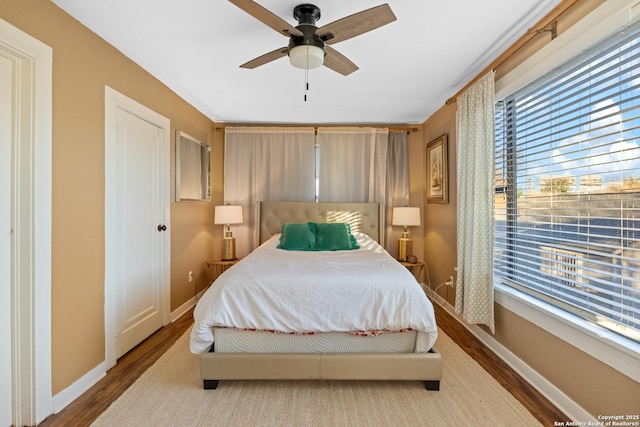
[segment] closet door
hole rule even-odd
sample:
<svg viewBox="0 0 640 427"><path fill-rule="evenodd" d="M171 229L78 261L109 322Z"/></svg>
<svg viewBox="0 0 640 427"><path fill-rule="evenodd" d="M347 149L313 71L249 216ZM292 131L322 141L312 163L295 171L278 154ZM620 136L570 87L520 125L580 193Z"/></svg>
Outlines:
<svg viewBox="0 0 640 427"><path fill-rule="evenodd" d="M157 161L162 151L162 129L123 110L118 110L117 148L117 227L116 238L118 274L118 328L117 357L123 355L157 330L163 326L161 293L162 289L161 275L163 259L157 255L163 252L163 243L167 232L163 217L162 191Z"/></svg>
<svg viewBox="0 0 640 427"><path fill-rule="evenodd" d="M164 325L169 321L169 273L170 269L169 206L170 190L169 185L170 125L168 120L123 95L106 88L106 153L105 178L106 182L105 225L106 256L105 265L105 325L107 369L114 365L117 359Z"/></svg>

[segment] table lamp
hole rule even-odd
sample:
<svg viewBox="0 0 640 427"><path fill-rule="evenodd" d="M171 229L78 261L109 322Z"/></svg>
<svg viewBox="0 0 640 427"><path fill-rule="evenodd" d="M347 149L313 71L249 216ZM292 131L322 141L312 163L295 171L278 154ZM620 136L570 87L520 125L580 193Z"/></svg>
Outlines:
<svg viewBox="0 0 640 427"><path fill-rule="evenodd" d="M242 208L241 206L227 205L222 205L220 206L215 206L214 224L221 224L226 227L224 233L222 251L222 260L236 260L235 247L235 240L230 229L230 224L241 224L243 221Z"/></svg>
<svg viewBox="0 0 640 427"><path fill-rule="evenodd" d="M401 261L407 261L408 256L412 255L413 246L413 242L408 229L409 226L419 226L421 223L420 212L420 208L416 207L394 207L392 213L392 225L397 226L403 226L404 228L403 232L398 244L398 259Z"/></svg>

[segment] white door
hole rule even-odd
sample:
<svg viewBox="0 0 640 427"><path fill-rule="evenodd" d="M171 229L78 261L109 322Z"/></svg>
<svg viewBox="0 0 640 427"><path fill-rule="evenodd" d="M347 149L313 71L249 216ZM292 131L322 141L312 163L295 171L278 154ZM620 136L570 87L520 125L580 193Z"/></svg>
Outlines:
<svg viewBox="0 0 640 427"><path fill-rule="evenodd" d="M13 425L35 425L53 412L51 385L51 151L52 48L0 19L0 426Z"/></svg>
<svg viewBox="0 0 640 427"><path fill-rule="evenodd" d="M116 357L123 355L158 329L163 326L163 264L164 244L167 233L164 215L165 209L162 163L164 152L162 129L122 109L117 111L116 170L116 222L115 227L117 304L117 340Z"/></svg>
<svg viewBox="0 0 640 427"><path fill-rule="evenodd" d="M12 166L11 144L12 138L11 133L12 91L12 62L0 55L0 109L0 427L6 427L12 425L12 388L11 349L13 348L11 339L12 331L12 295L11 254L11 188Z"/></svg>

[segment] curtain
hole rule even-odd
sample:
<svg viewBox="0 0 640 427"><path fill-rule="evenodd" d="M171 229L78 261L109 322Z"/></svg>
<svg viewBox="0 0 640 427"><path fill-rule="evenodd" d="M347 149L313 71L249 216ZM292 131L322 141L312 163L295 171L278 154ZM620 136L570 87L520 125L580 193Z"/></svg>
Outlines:
<svg viewBox="0 0 640 427"><path fill-rule="evenodd" d="M374 202L385 203L387 160L388 129L374 128L319 128L317 134L317 141L319 149L319 202Z"/></svg>
<svg viewBox="0 0 640 427"><path fill-rule="evenodd" d="M493 263L493 204L494 182L494 73L492 70L457 98L457 263L458 269L456 293L456 312L460 314L468 324L485 324L495 334L494 317Z"/></svg>
<svg viewBox="0 0 640 427"><path fill-rule="evenodd" d="M397 257L398 248L397 244L398 240L401 236L402 231L402 227L392 227L391 224L393 207L404 206L409 206L409 176L408 153L408 139L406 131L390 131L388 137L387 160L386 199L386 211L385 215L387 220L385 225L386 231L385 249L393 256Z"/></svg>
<svg viewBox="0 0 640 427"><path fill-rule="evenodd" d="M236 251L238 256L245 256L252 250L256 202L264 200L281 201L315 201L315 146L314 127L225 127L224 177L224 203L243 206L244 224L231 227L236 239Z"/></svg>

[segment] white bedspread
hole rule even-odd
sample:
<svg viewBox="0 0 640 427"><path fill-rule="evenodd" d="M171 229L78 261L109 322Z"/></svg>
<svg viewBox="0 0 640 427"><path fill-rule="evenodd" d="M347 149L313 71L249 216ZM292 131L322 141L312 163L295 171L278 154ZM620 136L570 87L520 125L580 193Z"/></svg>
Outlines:
<svg viewBox="0 0 640 427"><path fill-rule="evenodd" d="M437 338L437 329L432 305L412 274L391 256L376 242L364 234L353 232L361 248L357 250L330 252L301 252L278 249L278 236L273 237L231 268L220 275L199 301L194 312L195 323L191 333L190 350L197 354L207 351L213 342L212 327L250 328L283 332L340 332L382 330L398 330L409 328L419 331L415 352L428 352Z"/></svg>

